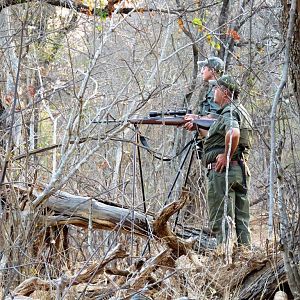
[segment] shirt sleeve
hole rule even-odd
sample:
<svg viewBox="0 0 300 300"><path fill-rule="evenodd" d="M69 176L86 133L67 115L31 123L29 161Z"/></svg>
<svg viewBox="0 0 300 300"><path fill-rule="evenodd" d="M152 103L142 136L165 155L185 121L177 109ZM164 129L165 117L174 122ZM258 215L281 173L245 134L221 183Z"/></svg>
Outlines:
<svg viewBox="0 0 300 300"><path fill-rule="evenodd" d="M223 120L225 128L225 129L226 134L230 129L231 128L240 128L239 120L239 116L238 116L237 112L233 111L231 116L231 114L230 111L226 111L223 115Z"/></svg>

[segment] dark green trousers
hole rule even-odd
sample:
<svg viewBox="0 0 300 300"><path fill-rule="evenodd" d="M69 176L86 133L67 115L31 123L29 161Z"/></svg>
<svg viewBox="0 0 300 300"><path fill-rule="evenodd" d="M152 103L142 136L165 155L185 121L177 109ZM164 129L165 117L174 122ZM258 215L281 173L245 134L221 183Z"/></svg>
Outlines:
<svg viewBox="0 0 300 300"><path fill-rule="evenodd" d="M251 241L249 225L250 217L250 206L246 191L243 188L243 177L241 168L238 164L237 166L231 166L229 170L228 179L229 184L228 187L228 197L227 215L231 217L235 224L236 233L238 244L249 246L251 245ZM209 219L211 228L216 234L218 243L222 243L222 220L224 213L224 203L226 187L226 179L225 181L226 172L219 173L213 170L208 170L208 198ZM249 174L246 175L247 182L247 186L249 189L250 178Z"/></svg>

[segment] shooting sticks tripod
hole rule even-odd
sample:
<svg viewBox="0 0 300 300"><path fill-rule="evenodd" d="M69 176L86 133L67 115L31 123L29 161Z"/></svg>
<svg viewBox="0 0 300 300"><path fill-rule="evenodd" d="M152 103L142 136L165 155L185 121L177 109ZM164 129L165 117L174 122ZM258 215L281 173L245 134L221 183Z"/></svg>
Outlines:
<svg viewBox="0 0 300 300"><path fill-rule="evenodd" d="M147 248L150 253L150 239L152 234L150 232L150 227L147 218L146 212L147 212L145 191L141 157L140 146L143 146L147 151L152 153L157 158L162 160L169 161L182 154L185 153L182 159L178 170L175 176L170 189L168 193L167 197L164 203L164 207L168 203L174 191L175 186L178 181L179 177L183 172L184 167L189 158L189 160L187 169L182 187L182 190L187 184L188 178L191 168L194 157L197 150L196 147L198 135L198 132L196 132L192 139L183 147L179 154L172 158L163 158L165 157L155 155L153 150L151 150L144 137L141 135L137 125L135 123L134 127L135 135L134 162L134 178L136 175L136 166L138 161L142 195L143 204L143 208L146 218L148 236L148 240L146 245L143 251L142 255L144 255ZM176 216L174 225L173 229L174 231L178 223L179 215L180 211L178 211ZM135 178L132 183L135 185ZM133 188L133 194L134 192L134 186ZM135 193L133 199L135 199Z"/></svg>

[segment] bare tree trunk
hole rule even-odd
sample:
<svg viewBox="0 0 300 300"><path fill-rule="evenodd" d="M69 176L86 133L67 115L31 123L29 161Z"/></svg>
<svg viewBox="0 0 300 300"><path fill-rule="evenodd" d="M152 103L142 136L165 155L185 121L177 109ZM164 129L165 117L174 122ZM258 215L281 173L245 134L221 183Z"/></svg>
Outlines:
<svg viewBox="0 0 300 300"><path fill-rule="evenodd" d="M295 10L295 20L293 24L294 30L293 36L291 42L291 61L289 70L293 86L293 90L295 94L295 98L297 99L299 113L300 111L300 67L299 69L300 63L300 1L297 0ZM287 29L287 24L286 22L289 18L289 12L291 4L291 1L281 0L284 8L283 13L283 23Z"/></svg>
<svg viewBox="0 0 300 300"><path fill-rule="evenodd" d="M300 59L300 0L294 0L292 1L282 1L284 9L283 12L283 30L284 34L287 38L284 70L281 83L282 89L287 79L289 71L293 85L294 93L296 97L299 111L300 81L300 71L299 67ZM299 227L295 224L287 224L287 215L285 209L285 200L282 196L281 190L283 174L282 167L279 165L280 161L280 155L277 164L277 171L280 188L277 194L282 197L279 200L282 205L280 205L281 235L284 251L284 262L290 288L295 299L300 299L300 271L299 266L297 263L294 249L298 247L299 249L299 235L294 236L294 227L297 227L296 231L299 231ZM272 131L271 156L270 172L272 169L274 159L275 137L274 127ZM270 198L272 195L272 187L273 179L270 183ZM295 210L299 209L299 203L295 202ZM269 220L269 228L270 224L271 220ZM270 175L270 180L273 178ZM299 225L299 216L298 218L298 223Z"/></svg>

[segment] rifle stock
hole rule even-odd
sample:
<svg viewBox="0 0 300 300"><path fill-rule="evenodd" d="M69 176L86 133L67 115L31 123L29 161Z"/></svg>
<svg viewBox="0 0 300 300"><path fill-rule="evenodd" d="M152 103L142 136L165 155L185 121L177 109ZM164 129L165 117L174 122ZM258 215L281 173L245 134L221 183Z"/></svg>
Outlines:
<svg viewBox="0 0 300 300"><path fill-rule="evenodd" d="M148 117L144 118L134 118L127 120L132 124L143 124L158 125L177 126L181 126L188 122L187 120L186 120L182 117ZM206 130L208 130L213 123L214 123L215 119L198 119L191 121L195 124L200 128Z"/></svg>

